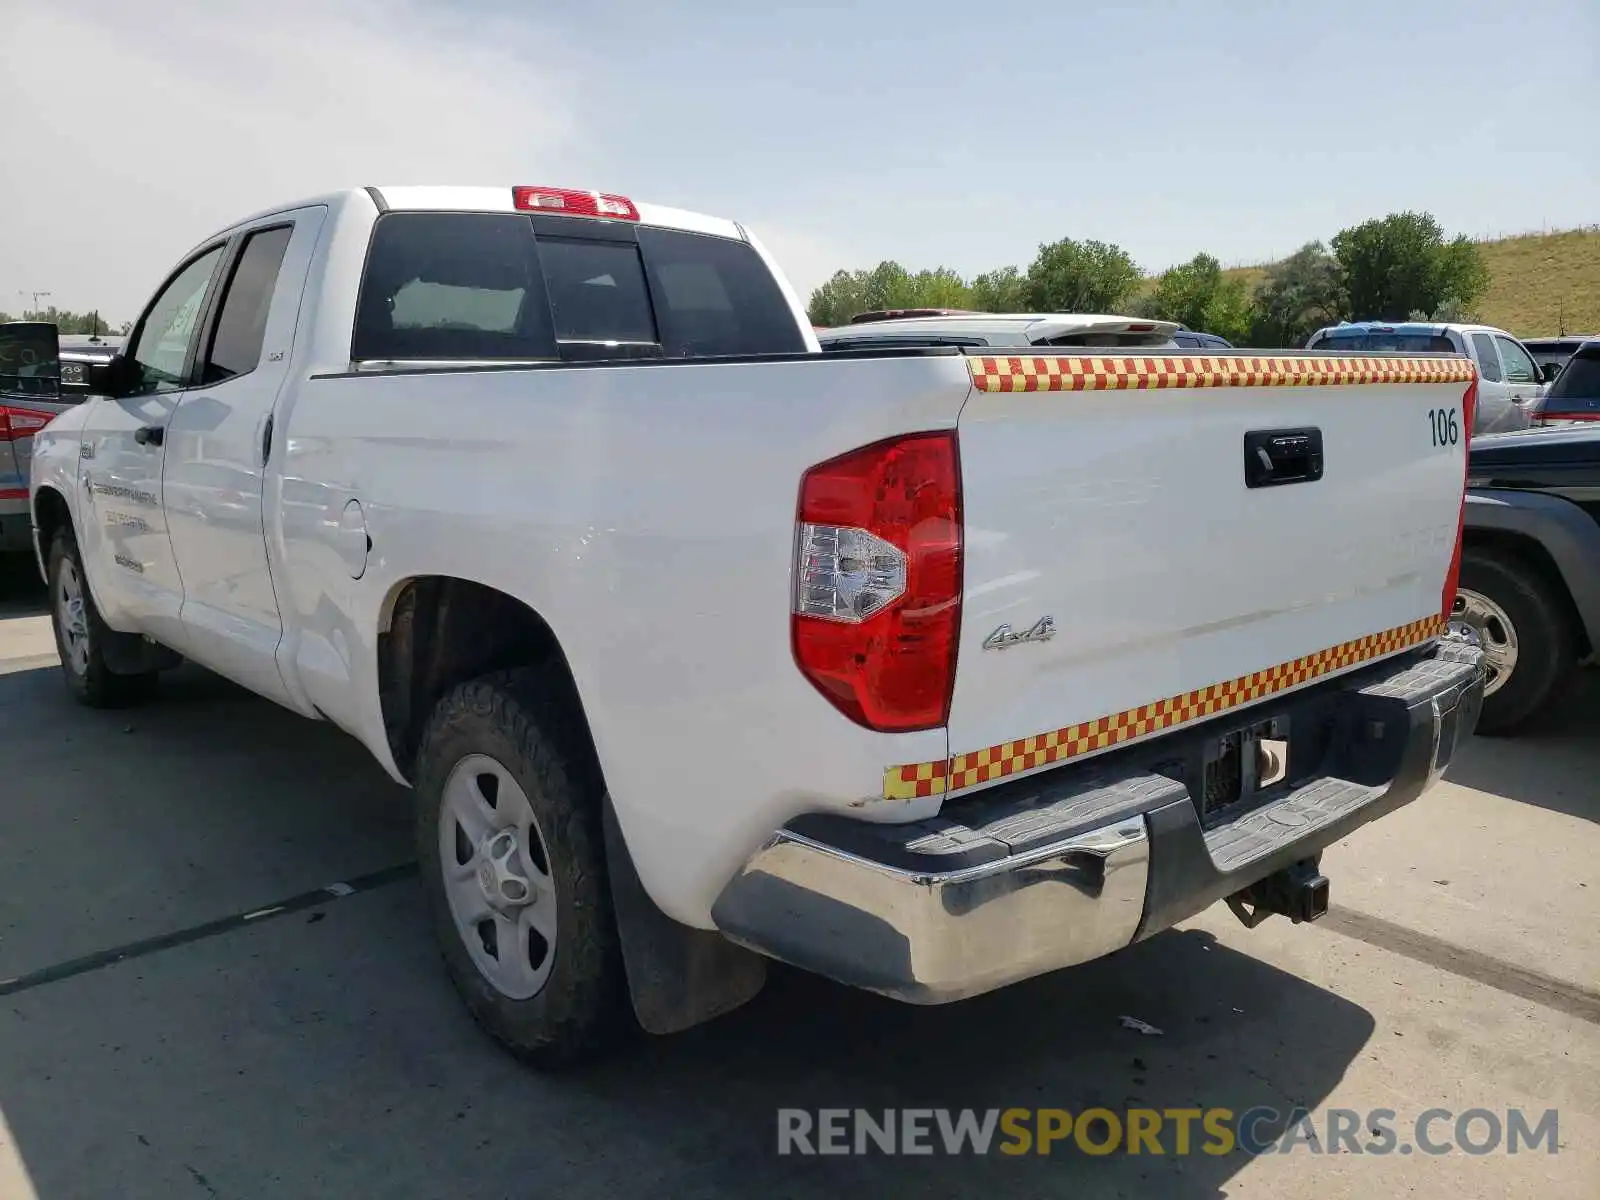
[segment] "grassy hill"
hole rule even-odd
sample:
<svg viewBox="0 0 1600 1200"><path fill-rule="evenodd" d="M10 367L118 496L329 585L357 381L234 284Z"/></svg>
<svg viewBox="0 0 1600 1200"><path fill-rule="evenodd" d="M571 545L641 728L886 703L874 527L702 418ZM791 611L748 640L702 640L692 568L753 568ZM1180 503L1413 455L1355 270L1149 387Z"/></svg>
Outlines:
<svg viewBox="0 0 1600 1200"><path fill-rule="evenodd" d="M1562 321L1569 332L1600 333L1600 225L1586 229L1524 236L1481 243L1491 274L1491 287L1477 306L1484 320L1521 336L1553 335Z"/></svg>
<svg viewBox="0 0 1600 1200"><path fill-rule="evenodd" d="M1490 287L1476 307L1481 320L1524 337L1556 334L1563 322L1568 332L1600 333L1600 225L1575 230L1517 236L1479 242L1491 275ZM1242 279L1253 289L1265 274L1265 266L1246 266L1229 269L1228 276Z"/></svg>

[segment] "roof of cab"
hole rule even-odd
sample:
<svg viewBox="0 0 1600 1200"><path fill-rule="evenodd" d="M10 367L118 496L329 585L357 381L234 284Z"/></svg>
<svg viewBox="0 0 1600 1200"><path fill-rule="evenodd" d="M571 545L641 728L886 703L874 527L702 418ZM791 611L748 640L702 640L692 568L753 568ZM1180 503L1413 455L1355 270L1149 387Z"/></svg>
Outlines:
<svg viewBox="0 0 1600 1200"><path fill-rule="evenodd" d="M1396 322L1376 321L1352 321L1326 327L1317 332L1330 333L1346 330L1354 332L1369 332L1373 331L1407 333L1437 333L1449 328L1449 323L1425 321L1400 321Z"/></svg>
<svg viewBox="0 0 1600 1200"><path fill-rule="evenodd" d="M515 212L512 186L430 186L403 185L367 188L375 203L380 199L391 210L422 211ZM641 223L748 241L741 227L731 220L671 207L635 201Z"/></svg>
<svg viewBox="0 0 1600 1200"><path fill-rule="evenodd" d="M1497 327L1471 322L1385 321L1366 320L1342 322L1320 328L1313 334L1313 338L1327 337L1346 332L1356 334L1375 332L1438 335L1448 331L1465 332L1471 331L1506 332Z"/></svg>
<svg viewBox="0 0 1600 1200"><path fill-rule="evenodd" d="M231 223L204 240L210 242L240 227L292 210L317 206L336 208L352 203L374 205L387 210L514 213L512 185L492 186L422 185L388 185L349 189L273 206ZM744 241L751 240L743 228L732 220L672 207L634 201L641 223Z"/></svg>
<svg viewBox="0 0 1600 1200"><path fill-rule="evenodd" d="M1082 331L1113 331L1136 325L1138 332L1171 334L1181 327L1175 323L1129 317L1124 315L1049 313L972 313L931 317L889 319L851 324L822 331L818 336L830 340L863 339L910 334L982 335L1003 333L1022 337L1024 345L1029 339L1028 334L1047 337Z"/></svg>

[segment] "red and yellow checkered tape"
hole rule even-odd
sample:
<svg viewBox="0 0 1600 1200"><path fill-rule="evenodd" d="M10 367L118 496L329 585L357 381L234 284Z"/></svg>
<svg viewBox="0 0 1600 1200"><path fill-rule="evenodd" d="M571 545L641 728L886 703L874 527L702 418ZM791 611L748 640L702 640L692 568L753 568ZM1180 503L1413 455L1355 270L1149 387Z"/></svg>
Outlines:
<svg viewBox="0 0 1600 1200"><path fill-rule="evenodd" d="M1476 377L1471 360L1453 357L1118 356L1061 355L969 356L967 362L976 389L985 392L1082 391L1216 388L1221 387L1296 387L1433 383L1469 383Z"/></svg>
<svg viewBox="0 0 1600 1200"><path fill-rule="evenodd" d="M884 798L909 799L951 792L1054 763L1091 754L1226 711L1308 683L1319 677L1416 646L1444 631L1444 621L1435 615L1380 633L1363 637L1242 677L1060 729L958 755L944 761L896 766L885 771Z"/></svg>

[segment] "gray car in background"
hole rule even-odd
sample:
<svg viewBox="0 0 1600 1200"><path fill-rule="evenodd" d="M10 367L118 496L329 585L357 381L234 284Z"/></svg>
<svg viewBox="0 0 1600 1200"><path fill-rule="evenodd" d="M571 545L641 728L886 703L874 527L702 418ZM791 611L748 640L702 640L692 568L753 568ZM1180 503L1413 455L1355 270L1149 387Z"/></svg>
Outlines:
<svg viewBox="0 0 1600 1200"><path fill-rule="evenodd" d="M1557 336L1522 339L1522 343L1542 371L1551 365L1560 370L1580 347L1586 343L1600 338L1600 334L1566 334Z"/></svg>

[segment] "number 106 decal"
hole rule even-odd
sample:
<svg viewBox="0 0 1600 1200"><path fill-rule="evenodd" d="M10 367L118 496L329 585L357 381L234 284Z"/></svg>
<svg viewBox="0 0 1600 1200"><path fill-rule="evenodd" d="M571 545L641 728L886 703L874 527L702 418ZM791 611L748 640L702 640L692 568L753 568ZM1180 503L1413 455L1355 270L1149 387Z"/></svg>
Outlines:
<svg viewBox="0 0 1600 1200"><path fill-rule="evenodd" d="M1433 446L1438 447L1454 446L1459 443L1460 433L1456 408L1430 409L1428 415Z"/></svg>

